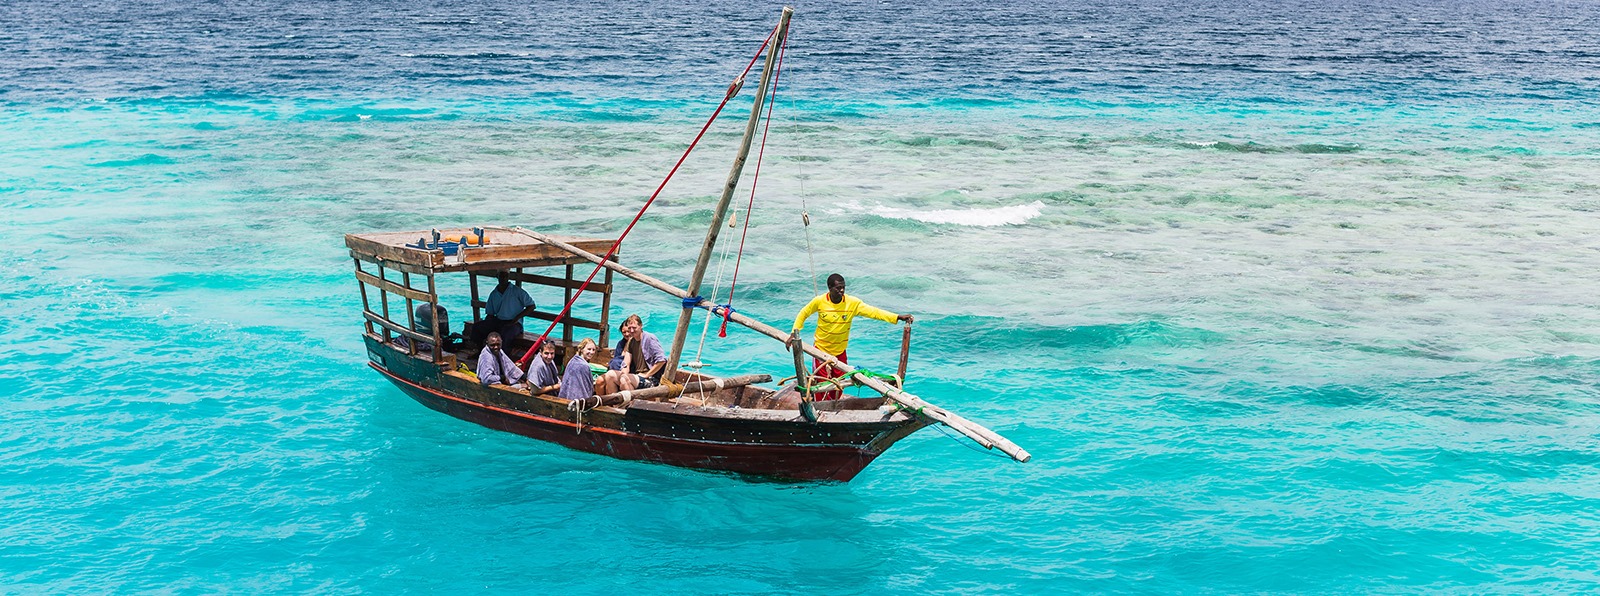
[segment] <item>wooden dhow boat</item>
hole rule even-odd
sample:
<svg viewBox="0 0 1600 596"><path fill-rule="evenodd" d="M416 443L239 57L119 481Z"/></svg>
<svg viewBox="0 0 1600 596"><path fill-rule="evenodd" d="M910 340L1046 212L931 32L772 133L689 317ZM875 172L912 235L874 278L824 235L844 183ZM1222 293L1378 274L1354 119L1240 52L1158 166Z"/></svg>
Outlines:
<svg viewBox="0 0 1600 596"><path fill-rule="evenodd" d="M902 388L909 329L902 347L901 374L889 379L852 368L804 341L794 349L795 381L778 388L762 387L772 377L764 374L718 377L678 369L692 313L701 309L784 343L789 334L699 296L700 287L742 170L788 30L791 9L786 8L764 46L765 59L749 122L688 286L682 289L619 264L622 238L576 238L521 228L489 228L346 234L362 297L365 342L370 366L422 405L470 422L602 455L701 469L802 480L850 480L897 441L930 424L944 424L985 448L998 450L1022 463L1031 457L1026 451L990 430L922 400ZM560 337L527 335L507 340L533 346L544 340L556 344L560 363L570 357L578 328L596 332L601 349L591 362L608 362L611 299L616 274L683 300L661 387L623 392L576 402L504 385L482 385L474 374L477 351L449 347L450 329L440 328L438 316L419 325L416 306L440 304L438 275L466 274L474 322L481 320L484 306L479 280L503 273L516 283L552 287L564 292L566 306L561 313L535 312L530 316L560 327ZM830 362L846 374L833 385L864 387L878 396L814 401L810 391L823 383L803 368L802 353ZM584 293L599 307L595 319L578 319L570 313ZM576 266L595 265L587 280L576 278ZM723 104L739 93L745 74L730 87Z"/></svg>

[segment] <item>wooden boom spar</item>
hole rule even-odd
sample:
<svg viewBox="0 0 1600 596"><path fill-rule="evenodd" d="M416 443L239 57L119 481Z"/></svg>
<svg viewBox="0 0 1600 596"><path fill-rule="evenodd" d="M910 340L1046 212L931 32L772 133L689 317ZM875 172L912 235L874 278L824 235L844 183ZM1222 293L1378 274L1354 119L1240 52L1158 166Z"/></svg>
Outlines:
<svg viewBox="0 0 1600 596"><path fill-rule="evenodd" d="M806 353L831 364L851 377L853 381L870 388L914 413L952 428L985 448L999 450L1018 462L1028 462L1031 458L1031 454L993 431L930 403L912 394L857 371L854 367L842 362L811 344L802 342L802 346ZM509 228L492 228L523 234L609 269L658 290L682 299L691 298L691 293L547 235L520 227ZM736 312L727 313L731 321L782 342L787 342L788 334L776 328ZM697 306L715 312L713 303L703 298Z"/></svg>

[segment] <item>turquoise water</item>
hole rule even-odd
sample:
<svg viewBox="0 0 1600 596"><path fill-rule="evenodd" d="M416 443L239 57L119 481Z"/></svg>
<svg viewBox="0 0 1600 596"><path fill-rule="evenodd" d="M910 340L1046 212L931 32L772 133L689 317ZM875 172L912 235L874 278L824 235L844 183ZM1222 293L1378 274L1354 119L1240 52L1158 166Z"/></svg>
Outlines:
<svg viewBox="0 0 1600 596"><path fill-rule="evenodd" d="M188 43L278 37L286 26L313 40L305 73L263 57L254 71L163 44L140 56L73 58L67 28L111 18L90 10L7 33L26 65L0 88L0 234L12 248L0 266L0 582L9 591L940 593L1135 592L1589 592L1599 586L1600 308L1596 304L1600 131L1590 45L1547 45L1570 70L1448 48L1418 30L1463 28L1521 49L1594 19L1594 7L1576 3L1518 18L1469 4L1462 21L1382 20L1412 36L1425 60L1375 68L1316 65L1311 74L1192 66L1183 80L1133 68L1127 55L1097 46L1030 70L1001 58L961 71L913 46L896 46L926 64L884 83L868 57L817 49L852 12L821 10L809 51L791 53L795 94L781 94L740 280L740 310L781 326L813 292L800 211L810 210L817 275L839 271L868 303L916 315L911 390L1015 440L1035 456L1019 465L926 429L900 443L849 484L786 484L603 458L464 423L415 404L366 367L345 232L509 223L572 234L614 235L655 186L716 100L728 73L771 19L765 6L694 25L629 28L630 13L545 16L555 37L528 66L506 51L522 34L433 36L460 15L409 6L354 34L383 50L350 49L305 7L220 36L139 12L128 30ZM719 124L623 248L628 264L678 284L686 278L742 125L743 107ZM714 372L785 371L779 346L737 329L718 340L714 327L702 356ZM1180 18L1149 16L1147 37L1130 15L1088 9L1041 39L1123 35L1154 48ZM1041 14L1007 13L951 23L946 39L1029 49L979 32L1048 26ZM899 330L867 321L856 329L851 361L892 369ZM656 334L670 334L676 300L628 286L612 316L639 311ZM1305 26L1333 40L1362 24L1358 6ZM502 68L494 81L433 83L420 73L480 70ZM696 29L737 28L743 45L697 46ZM889 35L933 16L915 12L859 25ZM582 59L613 81L635 72L656 75L614 85L582 80ZM464 280L449 281L447 307L465 313ZM632 59L638 42L671 48L653 60ZM1245 62L1295 61L1278 45ZM622 29L646 39L576 39ZM955 58L991 50L957 46Z"/></svg>

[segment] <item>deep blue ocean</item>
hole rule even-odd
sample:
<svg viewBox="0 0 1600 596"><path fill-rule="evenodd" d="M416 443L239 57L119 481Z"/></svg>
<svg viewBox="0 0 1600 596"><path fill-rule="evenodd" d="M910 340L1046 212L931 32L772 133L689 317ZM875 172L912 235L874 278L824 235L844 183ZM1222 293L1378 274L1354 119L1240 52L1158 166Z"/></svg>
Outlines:
<svg viewBox="0 0 1600 596"><path fill-rule="evenodd" d="M10 0L0 5L0 527L0 592L671 593L1582 593L1600 591L1600 1L1339 1L834 2L798 5L753 213L739 280L739 310L782 327L814 292L815 277L838 271L867 303L916 316L909 389L1019 442L1035 459L1020 465L926 429L901 442L849 484L782 483L605 458L467 424L415 404L365 365L359 300L343 233L516 224L569 235L615 235L650 194L778 18L779 3L59 1ZM748 91L732 104L622 249L629 265L678 284L686 280L750 105ZM782 346L736 328L698 349L699 318L689 343L713 373L786 372ZM641 287L619 289L611 318L637 311L657 335L670 337L678 301ZM867 320L856 325L850 361L892 370L899 329ZM466 316L465 280L444 280L452 315Z"/></svg>

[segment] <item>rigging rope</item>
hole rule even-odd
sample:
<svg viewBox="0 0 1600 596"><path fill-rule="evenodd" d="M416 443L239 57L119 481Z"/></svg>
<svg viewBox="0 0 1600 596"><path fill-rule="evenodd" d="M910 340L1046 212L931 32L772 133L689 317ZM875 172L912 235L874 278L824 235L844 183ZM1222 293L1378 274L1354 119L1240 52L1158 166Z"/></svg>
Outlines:
<svg viewBox="0 0 1600 596"><path fill-rule="evenodd" d="M809 227L811 223L806 198L806 183L808 177L805 171L806 159L796 159L796 166L798 170L799 196L802 203L801 219L808 257L809 271L813 285L813 296L820 295L820 291L816 271L815 262ZM790 108L787 112L791 121L794 139L800 139L800 130L799 119L794 116L799 112L799 107L795 104L795 100L791 99ZM796 74L793 84L798 86L800 74Z"/></svg>
<svg viewBox="0 0 1600 596"><path fill-rule="evenodd" d="M763 127L762 137L744 220L739 247L736 258L727 301L724 306L723 321L719 330L719 337L726 337L726 330L733 311L732 305L737 285L737 281L749 225L752 217L753 205L763 161L765 148L770 127L772 112L776 102L788 37L786 36L779 48L779 56L774 69L771 94L772 100L768 103L766 117Z"/></svg>
<svg viewBox="0 0 1600 596"><path fill-rule="evenodd" d="M737 93L746 77L778 31L778 26L775 26L738 77L731 83L725 96L673 167L604 256L601 263L595 267L547 328L534 343L531 349L519 360L519 364L526 365L539 350L557 324L568 315L572 306L588 287L598 272L604 268L604 263L610 261L615 255L623 241L651 206L728 103Z"/></svg>
<svg viewBox="0 0 1600 596"><path fill-rule="evenodd" d="M702 359L705 340L709 330L709 322L713 315L712 309L708 309L703 320L702 332L698 343L695 360L687 365L698 370L704 366ZM733 245L724 245L724 249L718 261L718 267L711 293L711 301L715 304L725 268L725 264Z"/></svg>

